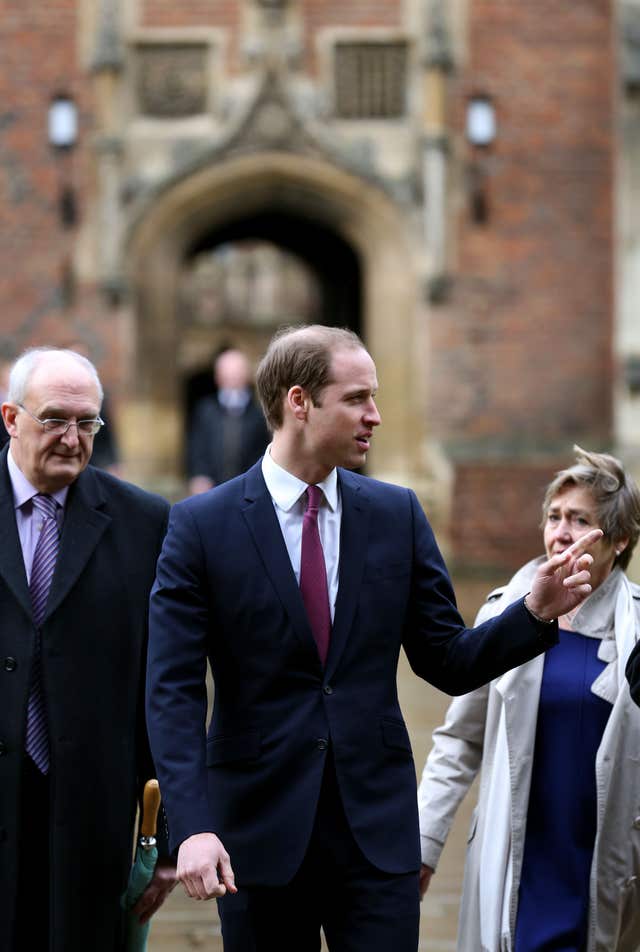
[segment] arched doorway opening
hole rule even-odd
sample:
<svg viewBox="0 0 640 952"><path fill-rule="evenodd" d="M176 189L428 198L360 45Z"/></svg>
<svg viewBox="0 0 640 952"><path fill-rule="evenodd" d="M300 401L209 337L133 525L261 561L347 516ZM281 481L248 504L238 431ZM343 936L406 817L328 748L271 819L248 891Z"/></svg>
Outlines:
<svg viewBox="0 0 640 952"><path fill-rule="evenodd" d="M361 334L361 271L358 257L351 246L332 231L317 222L273 209L231 222L196 237L185 255L177 320L182 330L178 354L187 427L197 400L214 391L211 367L216 355L227 347L240 347L255 361L261 356L274 330L283 325L317 322L335 326L345 326Z"/></svg>
<svg viewBox="0 0 640 952"><path fill-rule="evenodd" d="M248 240L267 240L283 249L295 252L316 275L321 289L321 320L353 326L360 331L377 363L381 386L379 401L385 425L379 429L370 459L373 472L382 477L418 486L423 469L425 344L418 264L420 252L413 241L410 228L395 202L379 187L318 158L276 152L235 158L206 165L167 185L150 197L130 232L126 257L133 300L129 379L134 382L123 412L124 448L132 476L171 495L179 494L182 464L183 412L181 393L179 298L185 265L200 251Z"/></svg>

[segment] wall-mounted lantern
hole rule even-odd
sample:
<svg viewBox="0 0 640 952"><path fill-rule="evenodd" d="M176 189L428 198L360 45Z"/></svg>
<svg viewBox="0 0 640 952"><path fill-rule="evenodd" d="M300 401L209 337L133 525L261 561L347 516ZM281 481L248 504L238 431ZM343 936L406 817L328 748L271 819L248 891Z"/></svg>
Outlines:
<svg viewBox="0 0 640 952"><path fill-rule="evenodd" d="M488 96L480 95L473 95L467 103L466 124L466 133L468 141L475 147L487 147L493 144L496 136L497 129L495 108L492 101Z"/></svg>
<svg viewBox="0 0 640 952"><path fill-rule="evenodd" d="M59 174L60 178L58 190L58 217L63 228L69 229L75 226L78 216L75 192L68 172L63 167L62 158L73 150L77 143L78 137L78 113L76 103L71 96L63 92L59 92L52 97L48 110L47 117L47 137L50 145L58 157Z"/></svg>
<svg viewBox="0 0 640 952"><path fill-rule="evenodd" d="M471 220L477 224L486 224L489 217L489 208L487 192L487 172L481 154L490 148L495 142L497 131L497 124L495 107L491 98L483 94L475 94L470 97L467 103L466 118L466 138L474 152L474 156L468 167L468 185Z"/></svg>
<svg viewBox="0 0 640 952"><path fill-rule="evenodd" d="M78 136L78 117L76 104L73 98L63 93L59 93L54 96L48 109L47 122L48 142L56 149L67 150L72 148L76 145Z"/></svg>

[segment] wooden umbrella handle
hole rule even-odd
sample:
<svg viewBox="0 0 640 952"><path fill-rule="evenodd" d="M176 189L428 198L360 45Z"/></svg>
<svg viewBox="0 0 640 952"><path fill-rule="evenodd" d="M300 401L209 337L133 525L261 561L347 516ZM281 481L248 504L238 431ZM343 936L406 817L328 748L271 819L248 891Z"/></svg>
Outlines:
<svg viewBox="0 0 640 952"><path fill-rule="evenodd" d="M159 785L157 779L149 779L145 785L143 795L143 806L142 821L140 833L145 837L154 837L156 832L157 818L161 800Z"/></svg>

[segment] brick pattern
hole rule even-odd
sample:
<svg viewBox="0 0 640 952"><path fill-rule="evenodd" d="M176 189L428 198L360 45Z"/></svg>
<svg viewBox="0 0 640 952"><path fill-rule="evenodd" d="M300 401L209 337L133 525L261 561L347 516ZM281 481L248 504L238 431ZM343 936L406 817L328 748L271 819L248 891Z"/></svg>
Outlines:
<svg viewBox="0 0 640 952"><path fill-rule="evenodd" d="M178 3L173 0L142 0L141 5L140 19L142 27L225 27L234 29L238 25L241 3L237 0L182 0Z"/></svg>
<svg viewBox="0 0 640 952"><path fill-rule="evenodd" d="M499 570L505 572L505 581L512 570L544 552L540 523L541 505L546 487L556 471L572 463L574 459L568 454L564 457L550 458L539 462L511 462L504 460L489 462L461 462L456 468L454 493L456 501L450 527L450 537L453 565L473 566L485 573L492 574Z"/></svg>
<svg viewBox="0 0 640 952"><path fill-rule="evenodd" d="M612 140L614 67L611 4L606 0L542 0L533 4L514 0L490 0L469 4L469 68L455 81L456 125L467 168L474 162L484 177L490 218L484 226L471 222L468 203L462 201L457 226L457 259L453 296L431 321L430 423L454 457L483 458L500 455L516 459L548 453L570 453L574 441L592 447L606 445L611 438L612 416L613 145ZM462 141L465 103L472 93L489 94L497 109L497 139L487 151L476 150ZM460 463L454 508L468 504L479 520L503 498L479 470ZM468 533L458 537L457 556L475 558L476 549ZM523 507L529 489L523 485Z"/></svg>
<svg viewBox="0 0 640 952"><path fill-rule="evenodd" d="M45 8L34 0L29 0L4 11L0 31L4 65L0 73L0 99L3 105L0 115L0 192L2 196L2 227L0 231L0 309L5 333L19 332L26 336L37 330L38 320L51 311L58 287L58 278L63 256L70 253L70 244L58 230L56 201L59 173L69 172L75 184L82 175L82 162L74 155L73 168L67 160L57 159L47 143L47 109L54 94L61 90L72 94L82 110L84 103L83 90L75 63L74 39L76 32L75 3L70 0L55 0ZM52 247L51 235L56 235L56 248Z"/></svg>
<svg viewBox="0 0 640 952"><path fill-rule="evenodd" d="M317 67L316 58L316 34L327 27L383 27L397 29L402 27L402 3L398 0L331 0L300 0L300 14L303 25L305 56L310 72L315 73Z"/></svg>
<svg viewBox="0 0 640 952"><path fill-rule="evenodd" d="M110 316L95 288L78 277L75 257L83 224L95 186L91 140L93 130L91 88L86 71L78 59L78 5L76 0L54 0L44 5L38 0L23 0L3 10L0 31L3 60L0 81L0 198L2 205L2 227L0 231L0 341L18 351L26 347L51 344L62 345L83 337L99 365L106 368L105 380L120 364L117 356L118 322ZM72 153L58 155L47 143L47 112L52 97L62 91L73 96L79 112L79 140ZM71 185L75 194L79 218L77 228L63 229L59 215L58 198L61 185ZM76 290L72 300L65 298L64 287L70 280Z"/></svg>
<svg viewBox="0 0 640 952"><path fill-rule="evenodd" d="M213 27L229 31L229 40L226 57L225 68L231 74L237 74L241 69L239 45L240 36L241 0L186 0L179 2L172 0L141 0L140 21L142 27L155 28Z"/></svg>

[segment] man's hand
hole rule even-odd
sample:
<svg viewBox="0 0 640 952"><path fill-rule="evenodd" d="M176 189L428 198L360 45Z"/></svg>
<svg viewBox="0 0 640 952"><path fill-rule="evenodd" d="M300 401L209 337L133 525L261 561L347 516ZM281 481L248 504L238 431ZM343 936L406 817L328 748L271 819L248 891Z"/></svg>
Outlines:
<svg viewBox="0 0 640 952"><path fill-rule="evenodd" d="M421 902L424 897L429 887L432 877L434 873L434 869L422 863L419 876L419 889Z"/></svg>
<svg viewBox="0 0 640 952"><path fill-rule="evenodd" d="M586 551L601 538L604 533L599 529L594 529L584 535L563 552L555 555L539 566L534 577L530 593L526 596L525 604L533 614L546 621L550 621L576 608L592 591L589 568L593 561L592 556Z"/></svg>
<svg viewBox="0 0 640 952"><path fill-rule="evenodd" d="M232 893L237 892L229 856L219 838L214 833L200 833L187 838L179 847L177 862L177 878L183 885L188 895L196 899L209 899L222 896L228 891Z"/></svg>
<svg viewBox="0 0 640 952"><path fill-rule="evenodd" d="M161 858L157 862L154 874L149 884L136 903L132 908L132 912L138 916L141 924L146 923L163 903L177 882L175 862L169 859Z"/></svg>

